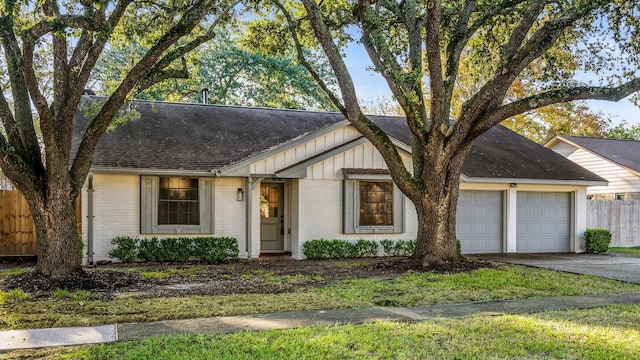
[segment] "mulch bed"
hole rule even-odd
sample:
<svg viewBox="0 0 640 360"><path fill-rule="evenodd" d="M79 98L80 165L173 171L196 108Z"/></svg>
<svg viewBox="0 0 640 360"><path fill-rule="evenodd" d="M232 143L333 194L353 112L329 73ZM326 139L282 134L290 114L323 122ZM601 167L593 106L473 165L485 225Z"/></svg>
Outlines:
<svg viewBox="0 0 640 360"><path fill-rule="evenodd" d="M50 279L33 271L11 276L0 277L0 289L7 291L18 288L35 296L48 296L59 288L71 292L82 290L113 296L120 294L134 293L140 296L171 296L278 293L313 287L318 287L352 278L390 278L410 272L459 273L495 266L488 262L468 261L458 264L445 264L427 267L408 258L366 258L356 259L313 261L304 261L287 259L249 260L241 260L219 265L155 263L123 264L111 264L85 268L67 277ZM128 271L134 267L139 270L150 271L162 271L175 268L175 273L165 278L144 278L139 271L134 272ZM282 281L273 281L273 277L284 276L294 276L296 280ZM0 268L22 266L16 262L9 264L0 264ZM271 275L270 279L265 277L266 272Z"/></svg>

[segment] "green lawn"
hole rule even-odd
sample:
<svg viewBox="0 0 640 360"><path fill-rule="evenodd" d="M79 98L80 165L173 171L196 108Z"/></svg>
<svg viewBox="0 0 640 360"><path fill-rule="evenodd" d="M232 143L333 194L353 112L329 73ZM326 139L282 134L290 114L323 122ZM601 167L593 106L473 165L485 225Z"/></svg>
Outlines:
<svg viewBox="0 0 640 360"><path fill-rule="evenodd" d="M635 246L637 247L609 247L608 252L620 254L626 255L624 256L640 257L640 246Z"/></svg>
<svg viewBox="0 0 640 360"><path fill-rule="evenodd" d="M286 293L272 294L242 294L211 296L155 297L151 298L133 296L108 298L103 295L84 292L71 293L60 291L48 296L34 296L20 291L0 292L0 329L16 329L97 325L115 323L138 322L294 311L379 306L413 306L515 299L553 296L615 293L640 291L640 286L601 278L519 266L502 265L496 269L481 269L466 273L451 274L409 273L391 279L371 278L348 279L332 285ZM251 276L261 276L274 282L277 277L265 270Z"/></svg>
<svg viewBox="0 0 640 360"><path fill-rule="evenodd" d="M214 335L159 337L144 340L101 345L14 352L7 355L18 358L73 359L635 359L640 358L640 305L618 305L595 309L547 312L525 315L478 316L453 319L437 319L413 323L382 322L360 325L332 326Z"/></svg>

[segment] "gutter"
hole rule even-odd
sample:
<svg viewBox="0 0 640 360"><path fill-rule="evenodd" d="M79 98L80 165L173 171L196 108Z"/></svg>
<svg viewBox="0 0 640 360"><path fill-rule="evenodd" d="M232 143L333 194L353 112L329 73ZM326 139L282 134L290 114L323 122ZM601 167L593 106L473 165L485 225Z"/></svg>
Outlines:
<svg viewBox="0 0 640 360"><path fill-rule="evenodd" d="M93 195L94 191L93 186L93 173L89 173L88 177L87 200L87 249L88 261L89 265L93 265L93 257L94 253L93 248L94 237L93 230L93 221L94 217L93 212Z"/></svg>

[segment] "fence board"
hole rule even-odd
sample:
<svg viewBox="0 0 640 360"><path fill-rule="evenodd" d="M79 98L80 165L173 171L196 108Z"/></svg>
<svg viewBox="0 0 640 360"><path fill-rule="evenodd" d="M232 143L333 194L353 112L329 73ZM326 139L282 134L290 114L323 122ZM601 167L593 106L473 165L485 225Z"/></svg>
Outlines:
<svg viewBox="0 0 640 360"><path fill-rule="evenodd" d="M587 228L601 228L608 229L612 234L612 239L611 246L618 247L623 247L640 246L640 200L589 200L587 203Z"/></svg>
<svg viewBox="0 0 640 360"><path fill-rule="evenodd" d="M36 254L36 235L35 228L27 202L18 191L12 190L0 190L0 256L31 256Z"/></svg>
<svg viewBox="0 0 640 360"><path fill-rule="evenodd" d="M36 255L36 233L34 224L27 201L17 190L0 190L0 257L5 256L32 256ZM76 212L77 230L81 233L81 199L79 195L76 201Z"/></svg>

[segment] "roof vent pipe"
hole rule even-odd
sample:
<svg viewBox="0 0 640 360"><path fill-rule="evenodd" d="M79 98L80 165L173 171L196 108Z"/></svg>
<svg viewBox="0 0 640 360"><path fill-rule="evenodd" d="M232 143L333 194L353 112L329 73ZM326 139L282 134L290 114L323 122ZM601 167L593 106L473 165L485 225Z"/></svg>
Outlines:
<svg viewBox="0 0 640 360"><path fill-rule="evenodd" d="M202 91L202 103L204 104L208 104L209 100L208 102L209 89L207 88L202 88L201 93Z"/></svg>

